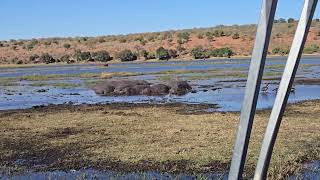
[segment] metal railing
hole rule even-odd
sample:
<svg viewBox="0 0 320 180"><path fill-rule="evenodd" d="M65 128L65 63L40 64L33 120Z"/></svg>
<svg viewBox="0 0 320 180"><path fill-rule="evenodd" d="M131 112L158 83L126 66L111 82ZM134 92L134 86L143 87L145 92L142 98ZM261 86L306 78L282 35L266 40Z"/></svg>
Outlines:
<svg viewBox="0 0 320 180"><path fill-rule="evenodd" d="M278 0L263 0L262 8L259 22L257 28L256 39L252 55L246 87L244 99L242 107L239 126L235 143L233 156L229 176L230 180L242 179L243 172L249 143L252 126L256 109L259 92L269 44L270 40L273 23ZM296 73L307 37L318 0L305 0L304 5L292 45L276 97L264 138L254 178L255 180L266 179L269 165L273 149L277 136L283 115Z"/></svg>

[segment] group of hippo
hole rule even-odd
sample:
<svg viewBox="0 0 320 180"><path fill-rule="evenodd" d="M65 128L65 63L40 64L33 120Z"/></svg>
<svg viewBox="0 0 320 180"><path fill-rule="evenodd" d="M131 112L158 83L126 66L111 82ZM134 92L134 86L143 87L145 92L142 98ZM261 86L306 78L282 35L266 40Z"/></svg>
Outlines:
<svg viewBox="0 0 320 180"><path fill-rule="evenodd" d="M165 95L170 94L181 96L186 94L192 90L192 87L185 81L170 81L169 83L165 84L152 84L146 81L142 80L107 80L96 85L93 89L96 93L97 94L107 96L134 96L138 95L155 96L161 96Z"/></svg>

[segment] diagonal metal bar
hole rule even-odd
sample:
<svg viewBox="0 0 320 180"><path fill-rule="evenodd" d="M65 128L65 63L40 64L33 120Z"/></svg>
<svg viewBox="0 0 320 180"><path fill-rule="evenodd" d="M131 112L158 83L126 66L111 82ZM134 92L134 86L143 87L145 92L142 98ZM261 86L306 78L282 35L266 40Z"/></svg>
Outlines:
<svg viewBox="0 0 320 180"><path fill-rule="evenodd" d="M273 149L277 136L283 115L292 86L301 57L303 50L307 37L317 3L318 0L305 0L304 6L302 11L301 16L291 48L287 63L285 67L274 105L271 114L264 138L258 162L256 169L254 178L255 180L266 179L268 169Z"/></svg>
<svg viewBox="0 0 320 180"><path fill-rule="evenodd" d="M263 0L260 18L257 29L256 38L251 61L245 93L244 100L242 106L241 114L240 118L240 122L237 134L229 175L229 179L232 180L241 179L245 162L253 121L256 108L257 101L260 89L263 72L270 39L277 3L277 0Z"/></svg>

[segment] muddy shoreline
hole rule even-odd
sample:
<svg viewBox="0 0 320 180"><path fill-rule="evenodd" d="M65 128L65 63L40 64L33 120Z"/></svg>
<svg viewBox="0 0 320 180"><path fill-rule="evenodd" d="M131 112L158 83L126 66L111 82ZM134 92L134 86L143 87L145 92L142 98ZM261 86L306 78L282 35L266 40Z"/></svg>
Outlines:
<svg viewBox="0 0 320 180"><path fill-rule="evenodd" d="M89 158L93 155L83 150L93 148L100 145L88 143L81 144L72 141L62 144L52 144L51 141L63 141L83 133L101 133L109 136L102 131L93 130L88 127L72 127L69 125L61 125L61 128L52 128L56 125L49 125L42 128L49 128L43 134L41 129L37 130L29 129L30 127L20 128L15 126L2 129L0 132L6 134L15 131L16 135L12 136L2 137L0 150L7 149L16 151L15 155L4 156L0 157L1 161L0 170L2 174L18 174L28 172L43 172L59 170L65 171L87 169L95 169L101 171L134 172L141 172L152 171L177 174L178 173L192 174L199 173L226 173L229 167L230 159L226 158L224 161L210 160L209 162L196 165L195 161L182 158L177 159L173 158L162 161L155 160L151 158L139 160L133 162L120 160L112 156L93 160ZM87 114L101 114L105 116L139 119L143 117L144 108L147 111L151 109L157 111L164 112L169 111L179 116L186 117L194 116L200 120L202 116L209 117L220 117L229 116L233 117L233 121L237 120L240 112L208 112L207 109L217 108L215 104L194 104L194 105L178 103L166 104L153 104L109 103L111 104L81 105L57 105L39 106L27 109L9 110L0 110L0 123L5 124L9 123L6 119L19 122L35 118L39 121L48 116L56 116L59 114L66 114L83 113L83 117ZM299 111L297 107L305 107L308 105L320 105L320 100L313 100L288 105L285 117L292 117L300 115L308 116L309 112ZM308 154L308 156L302 156L295 160L292 167L282 172L290 174L298 172L302 164L311 160L317 160L317 155L313 154ZM257 110L257 115L267 118L271 109ZM248 176L251 176L254 169L253 164L249 164L246 171ZM98 140L99 143L105 144L112 143L118 143L108 138L105 140ZM185 148L172 153L178 154L187 152L193 149ZM320 151L316 145L315 153ZM234 139L231 133L229 138ZM234 129L235 125L229 129ZM85 138L86 136L80 137Z"/></svg>

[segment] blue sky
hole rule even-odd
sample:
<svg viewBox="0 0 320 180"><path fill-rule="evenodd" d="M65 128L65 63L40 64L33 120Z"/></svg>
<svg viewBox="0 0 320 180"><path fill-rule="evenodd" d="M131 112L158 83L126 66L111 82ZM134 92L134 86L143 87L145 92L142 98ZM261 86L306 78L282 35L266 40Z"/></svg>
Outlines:
<svg viewBox="0 0 320 180"><path fill-rule="evenodd" d="M221 24L229 25L236 24L251 24L257 22L262 0L158 0L0 0L0 40L17 39L26 39L44 37L62 37L85 36L93 36L157 31L198 27L209 27ZM298 18L300 14L300 10L303 4L303 0L279 0L277 13L276 17L282 17L286 18L291 17ZM316 11L315 17L319 17L318 11Z"/></svg>

